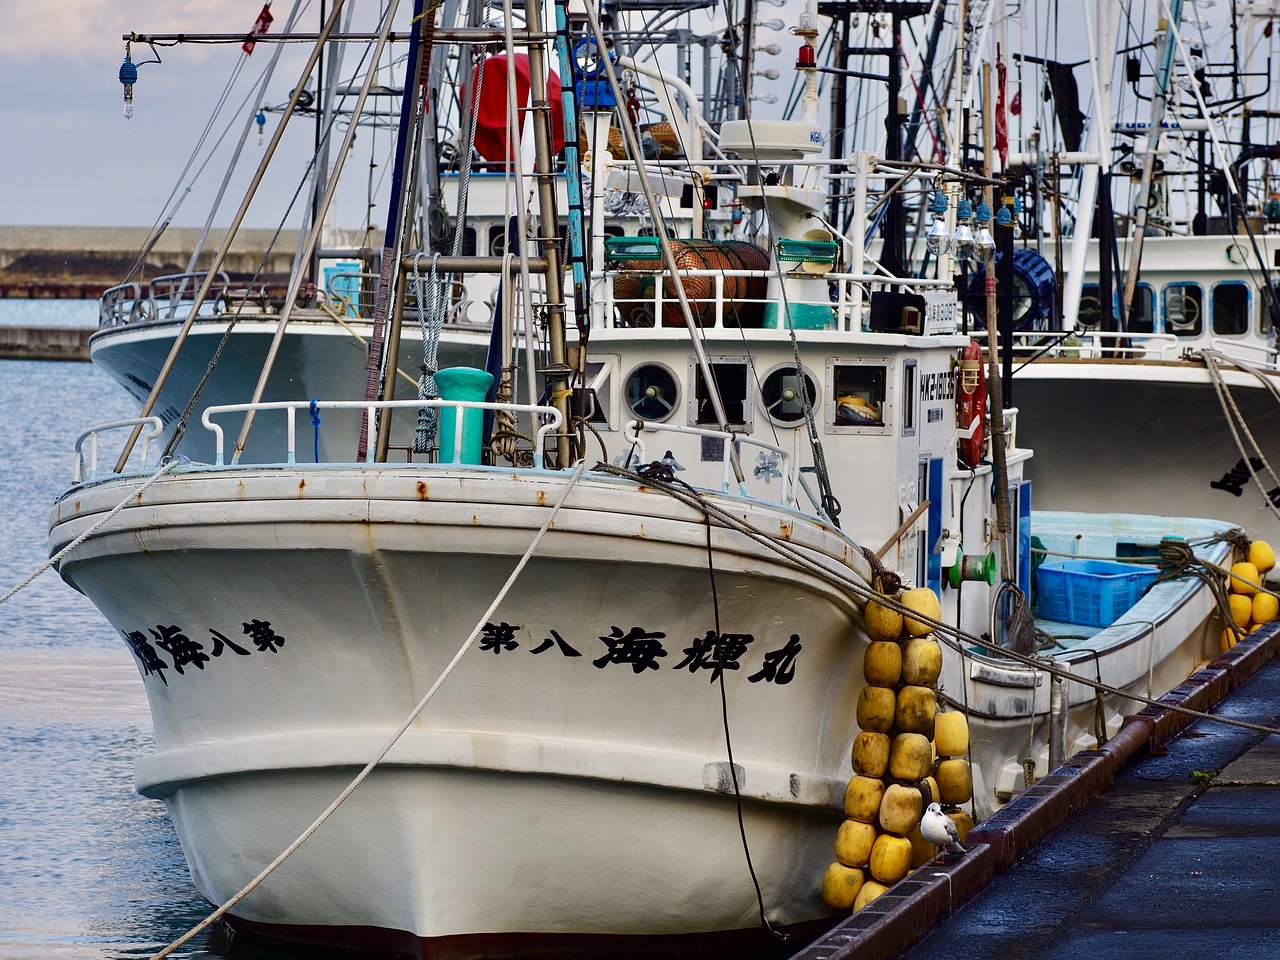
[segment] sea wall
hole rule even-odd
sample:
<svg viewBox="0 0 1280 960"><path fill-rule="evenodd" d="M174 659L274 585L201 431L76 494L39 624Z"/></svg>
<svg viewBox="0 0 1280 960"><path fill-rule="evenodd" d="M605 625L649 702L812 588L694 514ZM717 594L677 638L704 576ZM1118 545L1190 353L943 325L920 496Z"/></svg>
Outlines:
<svg viewBox="0 0 1280 960"><path fill-rule="evenodd" d="M0 359L72 360L85 361L89 359L88 339L94 329L85 327L23 326L0 326Z"/></svg>

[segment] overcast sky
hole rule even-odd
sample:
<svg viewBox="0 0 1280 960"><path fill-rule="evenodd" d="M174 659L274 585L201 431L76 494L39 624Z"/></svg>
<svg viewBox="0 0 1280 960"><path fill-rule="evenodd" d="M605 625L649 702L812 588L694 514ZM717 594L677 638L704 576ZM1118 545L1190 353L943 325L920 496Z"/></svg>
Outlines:
<svg viewBox="0 0 1280 960"><path fill-rule="evenodd" d="M248 59L237 45L184 45L159 49L162 64L142 62L154 58L148 46L133 45L132 60L139 65L132 120L123 117L123 88L117 77L125 54L125 33L238 33L250 30L263 4L260 0L0 0L5 26L0 32L0 128L5 134L0 153L0 224L149 226L160 217L176 184L189 185L196 172L179 179L237 63L247 59L231 100L238 106L275 48L261 43ZM313 129L308 120L297 119L286 130L289 176L270 181L266 197L248 215L247 226L276 226L309 158ZM173 218L176 225L201 226L227 166L225 158L210 162ZM239 167L245 168L224 200L220 222L231 219L261 155L254 127ZM288 45L268 98L284 102L309 50L309 45ZM358 189L343 205L338 226L356 228L363 222L365 189ZM319 28L319 0L314 0L299 28L313 32ZM273 34L279 32L290 9L290 0L275 0ZM222 154L227 157L246 114L238 111ZM229 109L217 123L215 138L233 118ZM353 179L367 181L368 153L359 162L364 169ZM278 119L273 116L266 127L267 143ZM385 211L375 211L375 222L385 219Z"/></svg>
<svg viewBox="0 0 1280 960"><path fill-rule="evenodd" d="M240 102L277 48L263 43L246 59L238 44L217 45L186 44L161 49L159 65L148 46L134 44L131 57L139 65L133 119L124 119L118 74L125 51L123 33L242 33L252 27L263 0L0 0L5 22L0 38L0 193L0 224L150 226L180 199L174 223L198 227L204 221L242 123L257 107ZM387 211L367 208L368 194L381 188L388 173L391 134L361 129L358 153L349 168L332 225L359 230L370 218L380 229ZM310 119L296 118L287 129L284 151L246 221L247 226L274 227L279 223L309 159L314 132ZM231 99L237 110L224 110L212 134L217 138L231 125L221 150L202 172L184 171L225 87L238 65L243 69ZM229 222L263 151L252 134L217 220ZM1039 0L1026 0L1021 23L1010 36L1011 47L1045 33L1047 11L1077 7L1077 0L1058 8ZM282 104L304 61L310 45L287 45L267 100ZM764 64L782 69L786 85L795 38L783 30L761 38L780 42L784 51ZM309 0L299 30L318 30L320 0ZM1152 31L1159 0L1134 0L1147 24L1140 33ZM293 0L275 0L272 34L280 34ZM372 30L373 9L379 4L362 4L354 29ZM794 0L784 9L762 6L765 17L783 16L794 24ZM397 29L406 28L411 0L402 0ZM344 75L350 75L360 48L353 43ZM1209 12L1207 0L1199 0L1203 11L1221 19L1225 4ZM1089 69L1078 69L1083 95L1089 85ZM281 115L271 114L266 129L268 141ZM191 194L169 199L178 186ZM1067 47L1084 52L1082 41Z"/></svg>

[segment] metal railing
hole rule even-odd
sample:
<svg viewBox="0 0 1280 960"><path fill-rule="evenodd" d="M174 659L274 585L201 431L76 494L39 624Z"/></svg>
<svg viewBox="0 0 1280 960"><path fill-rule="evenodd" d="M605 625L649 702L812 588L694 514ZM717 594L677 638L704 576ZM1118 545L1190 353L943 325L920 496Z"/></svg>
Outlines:
<svg viewBox="0 0 1280 960"><path fill-rule="evenodd" d="M439 463L460 463L462 459L465 416L461 410L504 411L516 414L527 413L543 419L542 425L538 428L533 449L534 469L545 469L543 451L548 433L559 430L564 422L560 412L553 407L536 405L474 401L459 401L438 399L426 400L409 399L390 401L320 401L315 404L316 410L363 410L369 437L376 435L376 418L378 410L408 410L452 408L460 413L455 415L452 460L439 459ZM287 435L284 463L296 464L296 415L299 410L310 413L312 402L303 400L217 405L206 408L201 417L202 424L213 433L215 438L215 467L225 467L225 440L223 427L212 419L217 415L253 411L257 414L270 411L281 411L286 415ZM370 464L374 463L374 444L370 444L364 461Z"/></svg>
<svg viewBox="0 0 1280 960"><path fill-rule="evenodd" d="M114 421L93 426L80 434L75 441L75 463L73 471L73 484L98 478L99 435L104 432L150 424L153 429L141 437L141 442L135 446L135 451L140 459L140 469L144 471L150 467L149 456L151 442L162 436L163 424L158 416ZM113 454L111 461L113 467L117 456ZM84 446L88 441L87 452Z"/></svg>

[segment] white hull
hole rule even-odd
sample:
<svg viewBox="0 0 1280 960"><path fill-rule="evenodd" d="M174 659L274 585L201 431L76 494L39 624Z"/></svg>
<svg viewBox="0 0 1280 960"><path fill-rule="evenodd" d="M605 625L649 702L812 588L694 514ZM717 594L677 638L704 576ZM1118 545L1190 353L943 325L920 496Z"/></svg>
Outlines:
<svg viewBox="0 0 1280 960"><path fill-rule="evenodd" d="M1280 523L1247 466L1204 367L1187 363L1041 361L1025 366L1014 378L1014 399L1018 407L1020 439L1036 450L1025 470L1038 508L1126 513L1160 512L1172 516L1211 516L1240 525L1251 538L1280 542ZM1271 465L1280 471L1280 403L1252 377L1228 372L1232 398ZM1267 492L1275 488L1264 471L1260 477Z"/></svg>
<svg viewBox="0 0 1280 960"><path fill-rule="evenodd" d="M348 329L332 321L294 320L283 338L262 401L326 400L362 400L368 354L366 343L373 333L370 321L351 318ZM277 327L276 317L245 317L236 324L193 409L177 452L201 463L214 461L213 435L200 425L200 416L208 406L250 402ZM141 402L145 402L168 356L182 323L178 320L137 323L98 331L90 340L92 361ZM162 443L167 444L229 326L227 317L196 320L153 409L166 425ZM355 461L361 417L358 411L331 411L324 416L318 435L320 461ZM460 366L484 367L490 332L480 328L444 331L438 350L439 367ZM274 460L286 444L283 417L256 417L241 461L260 462ZM400 368L416 379L422 358L421 335L407 323L401 344ZM316 439L305 417L298 424L300 459L313 460ZM401 416L391 443L405 447L413 443L414 417ZM238 435L243 415L225 415L221 420L232 444ZM404 398L416 397L413 385L398 377L397 396Z"/></svg>
<svg viewBox="0 0 1280 960"><path fill-rule="evenodd" d="M1200 580L1186 577L1156 584L1113 624L1102 629L1064 623L1040 622L1047 633L1063 637L1063 648L1047 648L1041 655L1053 657L1056 665L1081 677L1148 698L1160 697L1217 654L1223 625L1213 597ZM953 656L944 661L943 689L953 705L968 712L974 747L974 792L977 816L983 819L1026 787L1023 761L1031 760L1036 778L1049 773L1051 677L1043 671L977 654L963 661ZM1078 535L1090 546L1085 551L1114 557L1119 544L1154 544L1167 535L1194 541L1225 531L1230 525L1214 521L1154 516L1117 516L1050 512L1037 514L1032 530L1049 551L1070 552ZM1099 745L1099 737L1115 735L1126 716L1141 711L1145 703L1115 694L1103 694L1100 713L1094 687L1065 681L1061 692L1066 712L1062 742L1064 758ZM1197 544L1197 555L1220 565L1230 564L1228 543Z"/></svg>
<svg viewBox="0 0 1280 960"><path fill-rule="evenodd" d="M752 930L760 911L744 856L726 751L720 687L710 670L680 666L697 640L715 627L701 513L628 483L582 480L533 560L489 622L511 624L514 646L497 653L482 635L381 768L281 871L234 909L233 916L259 925L397 930L429 944L482 935L665 935ZM223 649L199 668L144 675L159 752L137 771L140 791L167 801L200 891L222 903L295 838L399 725L466 639L565 487L562 475L434 474L429 489L410 471L329 468L301 474L270 469L178 475L164 479L62 562L62 575L91 598L119 630L155 642L174 625L210 653L216 631L248 652ZM727 718L751 854L769 921L784 926L826 915L817 887L839 821L865 643L850 594L717 527L713 561L722 632L751 635L738 669L724 669ZM52 534L55 550L119 500L127 480L85 487L62 503ZM829 568L848 572L849 541L789 513L791 540ZM638 627L666 635L653 667L609 661L609 638ZM767 654L784 649L793 634L801 644L792 675L768 677ZM286 641L274 651L257 649L241 626L257 619ZM736 504L735 512L777 531L778 511ZM543 640L559 636L581 656L555 644L534 655Z"/></svg>

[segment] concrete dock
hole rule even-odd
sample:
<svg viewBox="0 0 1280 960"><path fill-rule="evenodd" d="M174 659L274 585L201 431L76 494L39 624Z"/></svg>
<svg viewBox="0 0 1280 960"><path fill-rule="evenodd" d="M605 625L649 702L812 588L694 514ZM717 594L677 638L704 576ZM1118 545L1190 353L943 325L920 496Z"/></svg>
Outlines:
<svg viewBox="0 0 1280 960"><path fill-rule="evenodd" d="M1194 720L1170 707L1177 705L1272 729L1280 720L1280 624L1271 624L1220 657L1161 700L1167 706L1143 709L1104 748L1077 755L971 832L969 852L952 863L938 857L796 955L797 960L927 960L962 957L966 960L1122 960L1212 957L1216 960L1241 960L1280 956L1280 872L1275 855L1280 836L1280 736L1204 719Z"/></svg>
<svg viewBox="0 0 1280 960"><path fill-rule="evenodd" d="M66 360L87 361L90 357L88 342L90 336L97 328L85 327L16 325L0 325L0 359Z"/></svg>

